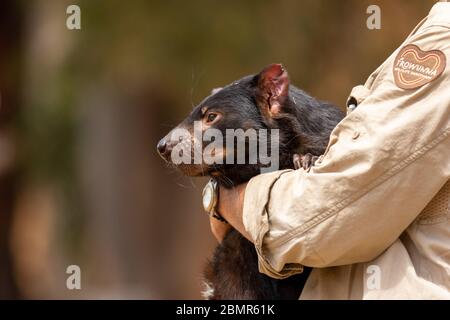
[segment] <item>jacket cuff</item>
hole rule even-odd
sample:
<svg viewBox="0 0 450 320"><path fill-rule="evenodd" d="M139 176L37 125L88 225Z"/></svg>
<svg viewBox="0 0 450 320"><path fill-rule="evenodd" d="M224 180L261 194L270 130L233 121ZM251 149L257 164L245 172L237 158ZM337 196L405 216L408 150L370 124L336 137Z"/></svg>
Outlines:
<svg viewBox="0 0 450 320"><path fill-rule="evenodd" d="M273 187L277 180L284 174L293 171L289 169L269 173L256 176L250 180L246 187L243 208L243 225L253 241L258 257L259 271L271 277L280 279L288 277L294 274L301 273L303 269L302 265L290 265L286 266L280 271L275 270L270 263L270 259L264 250L264 239L270 228L269 218L267 208L270 198L270 194Z"/></svg>

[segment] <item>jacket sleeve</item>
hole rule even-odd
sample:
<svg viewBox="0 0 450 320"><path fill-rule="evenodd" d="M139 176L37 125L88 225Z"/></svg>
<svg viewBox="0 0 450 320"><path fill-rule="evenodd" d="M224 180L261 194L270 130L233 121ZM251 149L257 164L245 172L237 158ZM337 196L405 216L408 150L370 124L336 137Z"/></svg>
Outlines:
<svg viewBox="0 0 450 320"><path fill-rule="evenodd" d="M250 180L245 193L243 217L244 226L254 241L258 255L260 271L275 278L283 278L302 271L302 265L314 267L328 267L370 261L387 249L416 218L427 204L450 177L450 65L450 30L448 26L430 26L408 40L423 50L441 50L447 58L445 70L438 78L416 89L403 90L395 84L392 70L395 56L395 52L384 64L370 89L370 93L353 112L343 119L333 131L326 152L309 172L302 170L286 170L260 175Z"/></svg>

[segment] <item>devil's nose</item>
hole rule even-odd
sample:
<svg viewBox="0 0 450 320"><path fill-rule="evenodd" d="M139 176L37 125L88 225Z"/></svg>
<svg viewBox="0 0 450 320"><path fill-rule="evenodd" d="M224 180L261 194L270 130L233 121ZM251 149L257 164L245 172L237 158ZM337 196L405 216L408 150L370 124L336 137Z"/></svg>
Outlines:
<svg viewBox="0 0 450 320"><path fill-rule="evenodd" d="M158 153L163 157L167 150L167 141L166 143L165 139L162 139L158 142L157 147Z"/></svg>
<svg viewBox="0 0 450 320"><path fill-rule="evenodd" d="M170 161L170 154L171 156L173 146L171 142L163 138L159 141L157 147L156 145L156 149L158 149L158 152L161 157L162 158L167 161Z"/></svg>

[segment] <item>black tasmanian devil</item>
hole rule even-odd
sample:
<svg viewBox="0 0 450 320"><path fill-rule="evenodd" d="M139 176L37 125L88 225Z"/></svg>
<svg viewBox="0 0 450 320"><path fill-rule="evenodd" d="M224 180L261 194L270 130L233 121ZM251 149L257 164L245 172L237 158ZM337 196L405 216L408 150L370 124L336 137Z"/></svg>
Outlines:
<svg viewBox="0 0 450 320"><path fill-rule="evenodd" d="M258 148L274 153L269 158L278 160L276 169L294 168L294 164L300 156L303 167L313 164L315 158L323 153L328 143L331 131L344 116L343 112L333 105L319 101L289 83L287 72L279 63L268 66L258 74L247 76L224 87L216 90L193 109L187 118L158 143L158 151L165 160L176 167L184 174L190 176L209 176L215 179L219 185L228 188L248 180L261 173L261 169L269 166L266 160L251 161L252 155L250 144L257 138ZM207 266L204 274L209 299L298 299L310 270L305 267L304 272L282 280L271 278L259 272L257 256L254 245L232 228L217 247L211 260ZM239 153L236 135L229 135L229 129L236 129L262 131L266 130L265 148L261 148L261 135L246 135L244 142L244 157L238 162ZM211 148L212 139L198 139L195 127L203 134L212 129L222 134L223 140L215 140L215 147ZM204 161L197 150L207 150L208 146L215 161ZM277 134L276 149L272 143L275 131ZM182 154L185 161L179 161ZM232 144L226 139L233 139ZM195 145L201 148L196 150Z"/></svg>

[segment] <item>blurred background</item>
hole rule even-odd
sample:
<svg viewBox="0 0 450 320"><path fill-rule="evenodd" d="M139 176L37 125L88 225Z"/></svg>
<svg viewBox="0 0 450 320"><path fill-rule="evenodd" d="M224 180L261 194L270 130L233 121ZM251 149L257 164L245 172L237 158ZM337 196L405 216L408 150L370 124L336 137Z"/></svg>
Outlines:
<svg viewBox="0 0 450 320"><path fill-rule="evenodd" d="M202 267L215 246L206 217L201 207L201 190L206 180L185 178L165 165L155 151L156 142L189 113L192 107L214 88L258 71L269 63L280 62L285 65L294 84L319 98L343 106L352 87L362 83L377 66L398 47L411 30L428 13L435 0L363 0L210 1L28 0L1 0L0 8L0 298L58 298L62 299L93 298L182 299L200 298ZM368 30L366 8L372 4L381 6L382 30ZM81 7L81 30L68 30L66 9L71 3ZM66 268L73 263L81 268L81 290L68 290Z"/></svg>

